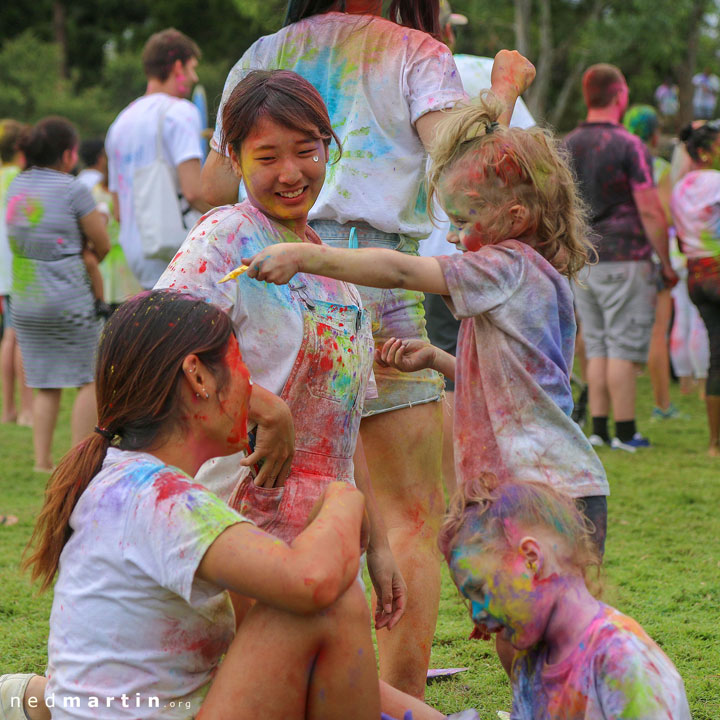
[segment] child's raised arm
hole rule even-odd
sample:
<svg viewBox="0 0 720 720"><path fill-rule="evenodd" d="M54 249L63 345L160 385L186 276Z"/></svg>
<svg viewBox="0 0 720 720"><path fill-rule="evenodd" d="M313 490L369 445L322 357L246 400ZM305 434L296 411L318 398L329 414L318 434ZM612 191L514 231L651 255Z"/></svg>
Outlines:
<svg viewBox="0 0 720 720"><path fill-rule="evenodd" d="M316 612L330 605L347 589L357 576L361 549L361 529L364 513L364 499L362 493L346 482L335 482L328 486L319 514L290 545L248 523L242 522L227 528L210 546L198 567L196 577L212 582L241 595L254 598L270 606L298 613Z"/></svg>
<svg viewBox="0 0 720 720"><path fill-rule="evenodd" d="M378 249L341 249L307 243L281 243L266 248L252 258L243 258L243 263L249 265L247 275L258 280L284 285L298 272L321 275L356 284L381 288L401 288L444 295L449 293L440 265L435 258L409 255L392 250Z"/></svg>

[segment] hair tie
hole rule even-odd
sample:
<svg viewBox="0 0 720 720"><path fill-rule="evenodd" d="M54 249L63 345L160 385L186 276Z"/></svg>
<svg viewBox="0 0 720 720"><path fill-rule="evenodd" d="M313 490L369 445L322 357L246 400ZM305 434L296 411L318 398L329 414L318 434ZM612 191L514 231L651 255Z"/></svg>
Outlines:
<svg viewBox="0 0 720 720"><path fill-rule="evenodd" d="M486 125L485 134L491 134L499 127L499 123L496 121L492 121Z"/></svg>
<svg viewBox="0 0 720 720"><path fill-rule="evenodd" d="M110 441L114 438L114 434L105 428L100 427L95 425L94 431L109 441Z"/></svg>

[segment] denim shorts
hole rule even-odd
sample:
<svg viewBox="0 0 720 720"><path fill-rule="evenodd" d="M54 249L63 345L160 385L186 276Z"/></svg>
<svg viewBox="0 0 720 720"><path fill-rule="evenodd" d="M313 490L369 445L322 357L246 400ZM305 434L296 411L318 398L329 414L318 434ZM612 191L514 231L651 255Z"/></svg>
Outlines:
<svg viewBox="0 0 720 720"><path fill-rule="evenodd" d="M373 336L376 348L380 348L388 338L417 339L428 341L423 303L424 293L402 289L382 289L358 286L364 306L371 314ZM378 398L366 400L363 417L439 400L443 395L444 382L437 372L427 369L411 373L403 373L393 368L384 368L375 363L374 370L378 393ZM384 233L363 222L355 222L342 225L334 221L314 220L310 224L325 244L334 247L348 248L351 227L356 227L358 246L362 248L382 248L417 255L418 240L401 235Z"/></svg>

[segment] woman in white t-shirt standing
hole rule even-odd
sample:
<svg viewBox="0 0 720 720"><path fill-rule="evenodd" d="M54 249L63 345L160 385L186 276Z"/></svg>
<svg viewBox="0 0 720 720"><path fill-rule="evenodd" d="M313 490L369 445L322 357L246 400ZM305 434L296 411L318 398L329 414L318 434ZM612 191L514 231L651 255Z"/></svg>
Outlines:
<svg viewBox="0 0 720 720"><path fill-rule="evenodd" d="M284 29L253 44L229 73L223 96L224 102L241 79L253 69L287 69L297 72L317 88L327 104L334 132L341 138L342 158L331 157L327 179L309 218L324 243L342 246L381 247L416 254L419 240L431 232L424 190L426 150L440 112L465 96L449 49L433 37L439 30L437 0L393 0L388 13L398 23L381 18L381 0L363 0L299 2L290 0ZM433 370L407 374L375 363L378 398L365 404L361 432L374 489L386 520L391 546L408 586L406 617L391 633L378 633L381 677L395 687L422 698L439 603L440 565L435 540L445 506L441 486L442 380ZM363 305L371 310L376 348L389 337L426 338L421 292L361 288ZM231 202L237 197L238 181L221 151L222 105L210 155L202 173L205 199L215 205ZM494 88L512 110L517 94L510 84Z"/></svg>

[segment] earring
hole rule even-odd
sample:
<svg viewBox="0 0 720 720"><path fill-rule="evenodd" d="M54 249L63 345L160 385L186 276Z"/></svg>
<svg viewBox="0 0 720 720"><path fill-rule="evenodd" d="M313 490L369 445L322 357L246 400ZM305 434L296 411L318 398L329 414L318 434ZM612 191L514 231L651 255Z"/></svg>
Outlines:
<svg viewBox="0 0 720 720"><path fill-rule="evenodd" d="M313 158L312 158L315 163L319 162L319 156L315 155L317 156L313 156Z"/></svg>
<svg viewBox="0 0 720 720"><path fill-rule="evenodd" d="M207 392L204 387L203 390L204 396L206 400L210 397L208 392Z"/></svg>
<svg viewBox="0 0 720 720"><path fill-rule="evenodd" d="M534 562L528 562L527 564L527 568L532 572L534 573L536 570L536 566Z"/></svg>

